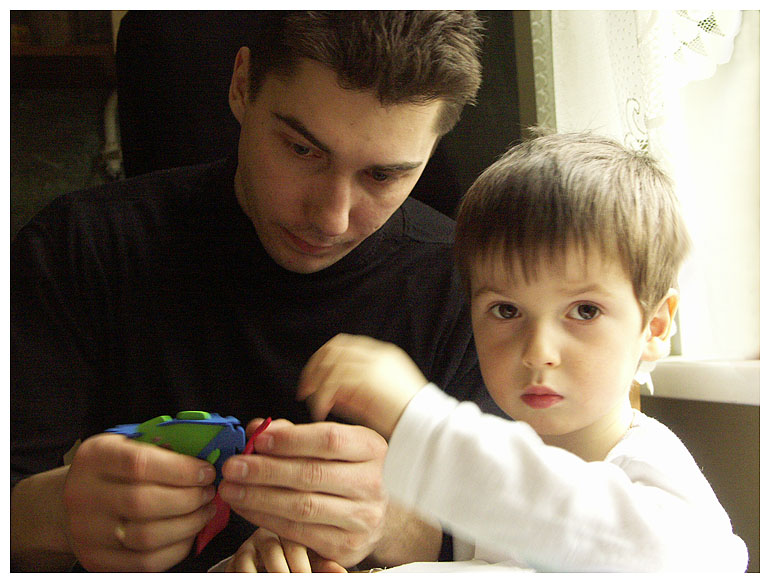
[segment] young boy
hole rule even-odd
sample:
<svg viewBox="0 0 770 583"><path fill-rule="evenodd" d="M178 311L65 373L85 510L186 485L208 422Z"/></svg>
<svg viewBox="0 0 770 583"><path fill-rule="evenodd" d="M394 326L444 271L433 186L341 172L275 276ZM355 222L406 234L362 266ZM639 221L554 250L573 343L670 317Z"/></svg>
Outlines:
<svg viewBox="0 0 770 583"><path fill-rule="evenodd" d="M456 257L471 300L474 335L486 387L498 405L516 421L508 421L482 414L474 404L456 402L430 383L401 348L364 337L336 336L313 356L305 368L297 396L307 400L315 419L324 419L329 412L373 428L389 441L384 481L392 498L442 522L455 536L455 559L475 558L543 571L647 571L670 570L745 571L748 551L690 454L670 429L631 407L628 393L640 364L665 356L678 302L677 273L690 245L670 180L651 159L603 138L582 134L544 135L512 149L477 180L461 203L457 224ZM476 546L463 556L463 540ZM266 538L255 535L257 553Z"/></svg>

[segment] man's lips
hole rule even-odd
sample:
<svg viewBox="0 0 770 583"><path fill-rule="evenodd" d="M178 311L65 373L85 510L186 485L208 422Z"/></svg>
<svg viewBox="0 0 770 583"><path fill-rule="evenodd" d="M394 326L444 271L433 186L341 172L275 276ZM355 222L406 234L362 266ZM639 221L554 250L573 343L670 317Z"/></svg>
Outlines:
<svg viewBox="0 0 770 583"><path fill-rule="evenodd" d="M561 401L563 397L554 391L544 386L529 386L522 395L521 399L525 404L534 409L544 409L552 406Z"/></svg>
<svg viewBox="0 0 770 583"><path fill-rule="evenodd" d="M334 246L333 244L316 245L309 243L303 239L295 235L286 229L282 229L293 246L303 253L311 255L321 255L329 252Z"/></svg>

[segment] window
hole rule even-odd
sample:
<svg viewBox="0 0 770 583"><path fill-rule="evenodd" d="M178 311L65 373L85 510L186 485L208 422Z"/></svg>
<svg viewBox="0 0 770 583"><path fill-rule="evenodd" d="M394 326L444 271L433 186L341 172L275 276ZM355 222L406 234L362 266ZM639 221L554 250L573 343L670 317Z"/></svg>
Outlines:
<svg viewBox="0 0 770 583"><path fill-rule="evenodd" d="M719 361L753 367L748 397L739 400L758 403L758 361L759 344L759 11L594 11L529 11L537 122L564 131L590 130L614 137L632 147L646 149L663 162L676 181L683 209L694 243L694 252L682 271L679 334L672 349L680 361Z"/></svg>

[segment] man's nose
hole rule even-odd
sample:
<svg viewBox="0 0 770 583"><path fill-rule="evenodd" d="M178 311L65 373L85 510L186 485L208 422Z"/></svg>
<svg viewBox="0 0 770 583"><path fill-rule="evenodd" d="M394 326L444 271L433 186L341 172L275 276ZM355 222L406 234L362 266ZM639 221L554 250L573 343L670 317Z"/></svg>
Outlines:
<svg viewBox="0 0 770 583"><path fill-rule="evenodd" d="M309 217L310 221L320 234L329 237L335 237L343 234L348 230L350 213L353 199L353 187L349 178L342 176L333 175L326 178L314 193L309 204Z"/></svg>
<svg viewBox="0 0 770 583"><path fill-rule="evenodd" d="M557 334L548 323L531 322L528 331L526 338L526 345L522 356L525 366L532 369L551 368L558 366L560 363Z"/></svg>

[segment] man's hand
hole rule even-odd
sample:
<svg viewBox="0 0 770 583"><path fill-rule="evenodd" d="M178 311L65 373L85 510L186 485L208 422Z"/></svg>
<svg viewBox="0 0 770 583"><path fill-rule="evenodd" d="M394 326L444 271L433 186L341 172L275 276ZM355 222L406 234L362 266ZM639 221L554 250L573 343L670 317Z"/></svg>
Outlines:
<svg viewBox="0 0 770 583"><path fill-rule="evenodd" d="M118 435L100 434L83 442L77 450L65 482L63 495L66 512L65 526L73 552L84 568L90 571L164 571L183 560L190 551L196 535L215 514L215 506L211 502L215 494L213 483L216 474L213 466L203 461L158 447L133 441Z"/></svg>
<svg viewBox="0 0 770 583"><path fill-rule="evenodd" d="M276 420L255 441L255 455L230 457L223 466L224 479L220 487L220 496L239 514L254 524L267 528L283 539L296 542L343 566L353 566L369 555L382 537L387 500L382 484L382 471L387 445L382 437L370 429L333 423L295 425L286 420ZM255 420L247 427L247 435L252 433L261 420Z"/></svg>
<svg viewBox="0 0 770 583"><path fill-rule="evenodd" d="M227 562L224 567L224 572L235 573L255 573L259 572L280 573L309 573L313 572L340 573L347 572L344 568L335 562L321 557L316 553L297 543L283 539L265 528L259 528L238 550Z"/></svg>
<svg viewBox="0 0 770 583"><path fill-rule="evenodd" d="M412 359L398 346L363 336L339 334L327 342L310 358L301 375L297 399L307 399L313 419L322 420L331 412L353 422L360 423L375 430L388 440L402 413L413 396L427 384L427 380Z"/></svg>

